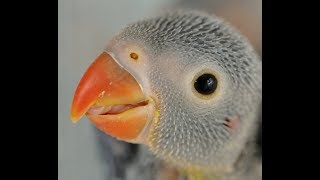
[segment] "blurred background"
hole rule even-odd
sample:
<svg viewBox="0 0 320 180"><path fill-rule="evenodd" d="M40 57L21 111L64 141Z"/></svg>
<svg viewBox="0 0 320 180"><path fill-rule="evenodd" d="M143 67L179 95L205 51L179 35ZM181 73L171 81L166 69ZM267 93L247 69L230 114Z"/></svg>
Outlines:
<svg viewBox="0 0 320 180"><path fill-rule="evenodd" d="M102 158L100 142L97 137L102 137L99 133L84 116L76 125L70 122L69 113L74 91L82 75L93 60L103 49L109 39L129 23L165 10L179 8L190 8L197 9L216 14L228 21L236 27L245 35L246 35L257 51L261 56L262 24L262 12L261 0L160 0L123 0L119 1L113 0L58 0L58 11L58 125L58 178L61 180L104 180L108 179L108 171L106 171L106 158Z"/></svg>

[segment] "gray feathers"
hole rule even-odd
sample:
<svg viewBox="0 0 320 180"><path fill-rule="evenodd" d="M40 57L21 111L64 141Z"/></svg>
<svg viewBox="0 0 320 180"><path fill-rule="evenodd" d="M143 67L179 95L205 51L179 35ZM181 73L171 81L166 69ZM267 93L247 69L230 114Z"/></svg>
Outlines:
<svg viewBox="0 0 320 180"><path fill-rule="evenodd" d="M95 128L96 133L97 137L97 143L99 147L102 162L105 163L105 171L107 180L164 180L161 176L161 168L165 165L150 152L145 146L136 144L131 144L121 141L117 140L110 136ZM182 178L184 176L178 175Z"/></svg>
<svg viewBox="0 0 320 180"><path fill-rule="evenodd" d="M216 17L197 12L176 11L162 16L147 19L127 26L114 40L115 44L112 50L119 48L124 44L133 43L145 52L148 57L148 61L144 63L147 68L146 76L157 101L160 117L152 130L149 139L149 148L157 157L180 168L194 168L219 174L231 172L235 168L234 164L238 161L241 153L254 149L255 145L245 148L247 143L252 142L251 137L255 137L258 122L261 103L262 69L260 60L247 40L236 30L227 23ZM218 77L219 90L210 97L203 98L195 93L193 89L193 80L196 75L203 72L211 73ZM227 128L224 124L227 118L233 116L239 116L239 127L232 129ZM254 159L249 156L245 156L246 161Z"/></svg>

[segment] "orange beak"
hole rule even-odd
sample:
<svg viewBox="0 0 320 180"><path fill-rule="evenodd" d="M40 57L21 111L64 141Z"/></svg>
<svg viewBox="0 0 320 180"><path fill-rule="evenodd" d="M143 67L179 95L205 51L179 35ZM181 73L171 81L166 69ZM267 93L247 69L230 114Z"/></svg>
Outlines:
<svg viewBox="0 0 320 180"><path fill-rule="evenodd" d="M138 83L127 71L120 67L110 55L104 52L103 52L89 67L83 76L76 90L72 104L71 111L71 120L75 123L85 114L92 123L99 129L110 135L123 140L130 141L135 141L139 136L148 123L147 123L153 116L153 107L146 99Z"/></svg>

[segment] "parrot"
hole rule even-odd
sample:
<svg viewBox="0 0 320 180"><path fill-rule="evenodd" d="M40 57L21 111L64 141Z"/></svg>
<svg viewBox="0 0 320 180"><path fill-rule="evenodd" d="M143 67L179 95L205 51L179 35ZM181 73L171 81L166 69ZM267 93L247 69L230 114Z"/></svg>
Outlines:
<svg viewBox="0 0 320 180"><path fill-rule="evenodd" d="M220 17L197 10L176 10L149 17L129 24L108 41L102 52L97 56L84 73L75 91L70 112L71 122L76 123L81 117L85 116L91 121L98 133L102 144L101 153L105 159L114 165L114 175L111 179L144 179L237 180L261 179L262 169L262 160L259 154L258 136L261 136L262 92L262 61L257 53L245 36L229 23Z"/></svg>

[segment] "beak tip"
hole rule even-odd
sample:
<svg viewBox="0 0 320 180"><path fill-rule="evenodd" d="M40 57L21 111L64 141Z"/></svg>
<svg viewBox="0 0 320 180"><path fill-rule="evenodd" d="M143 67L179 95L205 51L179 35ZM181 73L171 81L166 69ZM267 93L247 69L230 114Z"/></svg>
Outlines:
<svg viewBox="0 0 320 180"><path fill-rule="evenodd" d="M80 120L81 116L80 117L75 115L72 113L71 112L70 118L72 123L76 124L76 123Z"/></svg>
<svg viewBox="0 0 320 180"><path fill-rule="evenodd" d="M79 120L75 119L71 118L71 122L74 124L76 124L78 121Z"/></svg>

